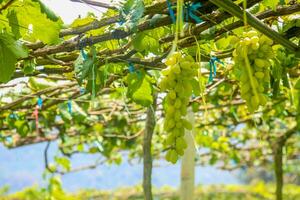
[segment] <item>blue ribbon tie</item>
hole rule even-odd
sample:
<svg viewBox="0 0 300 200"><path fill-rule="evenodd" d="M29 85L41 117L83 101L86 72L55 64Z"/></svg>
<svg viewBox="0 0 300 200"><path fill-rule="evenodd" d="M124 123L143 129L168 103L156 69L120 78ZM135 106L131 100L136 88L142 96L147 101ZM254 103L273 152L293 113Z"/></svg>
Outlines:
<svg viewBox="0 0 300 200"><path fill-rule="evenodd" d="M10 119L18 119L18 115L14 113L11 113L9 116Z"/></svg>
<svg viewBox="0 0 300 200"><path fill-rule="evenodd" d="M167 0L167 4L169 13L172 21L174 23L176 23L176 18L174 12L172 8L172 4L171 4L170 0Z"/></svg>
<svg viewBox="0 0 300 200"><path fill-rule="evenodd" d="M202 7L202 4L199 2L195 3L194 1L192 4L188 3L185 4L187 12L186 13L186 20L187 22L189 17L193 19L197 24L203 22L203 20L198 16L194 14L195 10L196 12L198 8Z"/></svg>
<svg viewBox="0 0 300 200"><path fill-rule="evenodd" d="M131 63L129 63L128 69L130 73L134 73L135 72L135 68L133 64Z"/></svg>
<svg viewBox="0 0 300 200"><path fill-rule="evenodd" d="M67 104L68 108L68 111L71 115L72 113L72 101L70 100L69 99Z"/></svg>
<svg viewBox="0 0 300 200"><path fill-rule="evenodd" d="M88 58L86 53L83 48L80 49L81 55L83 58L83 60L87 60L87 58Z"/></svg>
<svg viewBox="0 0 300 200"><path fill-rule="evenodd" d="M85 92L85 88L80 88L80 93L82 96Z"/></svg>
<svg viewBox="0 0 300 200"><path fill-rule="evenodd" d="M142 75L141 71L135 69L134 65L131 63L129 63L128 70L130 73L136 73L139 79L143 78L142 77Z"/></svg>
<svg viewBox="0 0 300 200"><path fill-rule="evenodd" d="M217 68L216 63L216 62L221 64L224 65L224 63L216 57L215 56L211 57L211 58L209 62L210 66L209 82L209 83L213 81L213 79L216 75Z"/></svg>
<svg viewBox="0 0 300 200"><path fill-rule="evenodd" d="M37 104L40 109L42 108L43 102L42 98L40 96L37 101Z"/></svg>

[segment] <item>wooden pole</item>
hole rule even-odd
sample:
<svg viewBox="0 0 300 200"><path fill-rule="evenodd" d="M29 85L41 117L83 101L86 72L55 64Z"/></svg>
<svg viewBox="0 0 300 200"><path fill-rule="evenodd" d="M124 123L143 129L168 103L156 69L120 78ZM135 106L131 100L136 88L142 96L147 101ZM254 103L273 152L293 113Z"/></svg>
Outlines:
<svg viewBox="0 0 300 200"><path fill-rule="evenodd" d="M188 146L184 153L181 164L181 180L180 195L180 199L183 200L193 200L194 198L195 178L195 160L196 152L194 144L193 130L191 131L186 131L185 135L185 139L187 143ZM189 108L188 115L188 121L192 123L193 127L194 125L194 113Z"/></svg>

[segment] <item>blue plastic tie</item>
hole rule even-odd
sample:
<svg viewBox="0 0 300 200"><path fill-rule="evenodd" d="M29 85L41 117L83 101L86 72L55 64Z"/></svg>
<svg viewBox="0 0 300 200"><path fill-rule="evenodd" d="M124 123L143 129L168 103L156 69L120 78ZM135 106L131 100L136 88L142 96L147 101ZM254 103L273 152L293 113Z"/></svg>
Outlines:
<svg viewBox="0 0 300 200"><path fill-rule="evenodd" d="M84 61L87 60L88 57L84 49L84 45L85 47L87 42L84 38L83 40L79 41L78 45L80 52L81 55Z"/></svg>
<svg viewBox="0 0 300 200"><path fill-rule="evenodd" d="M69 99L67 104L68 108L68 111L71 115L72 113L72 101L70 100Z"/></svg>
<svg viewBox="0 0 300 200"><path fill-rule="evenodd" d="M198 8L202 7L202 5L199 1L198 3L193 2L192 4L188 3L185 4L187 12L186 13L186 20L187 22L189 17L193 19L197 24L203 22L203 20L198 16L194 14L195 10L196 12Z"/></svg>
<svg viewBox="0 0 300 200"><path fill-rule="evenodd" d="M18 115L14 113L11 113L9 116L10 119L18 119Z"/></svg>
<svg viewBox="0 0 300 200"><path fill-rule="evenodd" d="M124 18L124 14L125 16L129 14L128 11L127 11L124 9L120 9L119 11L120 21L119 19L118 23L121 27L126 21Z"/></svg>
<svg viewBox="0 0 300 200"><path fill-rule="evenodd" d="M118 22L119 25L121 26L126 22L124 18L122 17Z"/></svg>
<svg viewBox="0 0 300 200"><path fill-rule="evenodd" d="M134 73L136 71L134 65L131 63L129 63L128 69L130 73Z"/></svg>
<svg viewBox="0 0 300 200"><path fill-rule="evenodd" d="M37 101L37 104L40 109L42 108L43 102L42 98L40 96Z"/></svg>
<svg viewBox="0 0 300 200"><path fill-rule="evenodd" d="M82 47L80 50L81 54L81 56L82 56L84 61L88 59L88 57L86 53Z"/></svg>
<svg viewBox="0 0 300 200"><path fill-rule="evenodd" d="M138 79L141 79L142 78L142 74L141 71L135 69L134 65L131 63L129 63L128 70L130 73L136 73L138 77Z"/></svg>
<svg viewBox="0 0 300 200"><path fill-rule="evenodd" d="M209 82L209 83L213 81L213 79L216 75L217 68L216 63L216 62L221 64L223 65L225 64L216 57L215 56L211 57L211 58L209 62L210 66Z"/></svg>
<svg viewBox="0 0 300 200"><path fill-rule="evenodd" d="M167 4L169 13L172 21L174 23L176 23L176 18L174 12L172 8L172 5L170 1L168 0L167 0Z"/></svg>
<svg viewBox="0 0 300 200"><path fill-rule="evenodd" d="M85 92L85 88L80 88L80 93L82 96Z"/></svg>

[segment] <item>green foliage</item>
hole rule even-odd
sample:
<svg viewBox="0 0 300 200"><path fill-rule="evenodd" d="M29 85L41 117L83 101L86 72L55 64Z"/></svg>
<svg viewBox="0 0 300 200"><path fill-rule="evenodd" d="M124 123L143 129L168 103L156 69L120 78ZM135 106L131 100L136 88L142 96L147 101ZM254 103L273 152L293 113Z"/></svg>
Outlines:
<svg viewBox="0 0 300 200"><path fill-rule="evenodd" d="M22 69L25 75L32 74L35 70L36 65L35 64L33 60L24 60L24 64L23 62L24 65Z"/></svg>
<svg viewBox="0 0 300 200"><path fill-rule="evenodd" d="M279 4L281 0L263 0L263 4L268 7L273 8L271 9L275 10L277 5Z"/></svg>
<svg viewBox="0 0 300 200"><path fill-rule="evenodd" d="M84 200L91 197L95 196L104 200L140 200L144 199L141 190L140 186L133 187L127 188L122 188L112 191L86 190L79 191L74 194L67 194L64 192L60 191L60 185L59 181L54 178L50 183L54 189L54 185L57 189L52 191L52 193L48 193L47 191L40 190L37 188L30 188L20 192L8 196L3 200L11 200L15 198L18 198L26 200L33 199L40 199L45 197L54 199L79 200ZM200 186L196 187L195 194L196 200L241 200L239 199L248 200L274 200L273 195L271 191L275 188L271 185L266 185L262 183L260 183L253 185L222 185ZM175 189L167 187L163 187L158 189L154 187L154 198L158 200L179 200L178 194ZM299 186L293 185L288 185L284 191L284 199L293 200L297 200L300 196L300 191ZM60 197L57 195L61 195Z"/></svg>
<svg viewBox="0 0 300 200"><path fill-rule="evenodd" d="M149 51L150 52L157 54L159 54L160 50L159 43L159 41L151 35L146 32L141 32L143 33L137 33L133 39L132 42L134 49L135 49L139 52Z"/></svg>
<svg viewBox="0 0 300 200"><path fill-rule="evenodd" d="M299 63L294 53L287 51L283 46L269 44L268 53L264 52L261 44L257 45L257 38L250 37L254 42L250 45L248 38L244 41L249 51L249 63L243 54L232 60L231 52L241 38L246 39L242 34L249 27L240 27L222 34L228 28L237 26L237 18L231 17L223 21L218 16L221 10L212 13L217 17L196 26L187 22L184 27L185 36L181 35L178 41L178 51L184 52L189 59L201 62L196 64L187 63L179 67L174 65L172 75L162 85L158 85L161 75L168 72L163 63L171 47L174 28L164 10L149 6L145 17L145 5L152 5L154 1L129 0L121 2L120 12L109 8L100 19L91 13L85 18L78 18L70 25L68 30L82 30L85 25L100 23L110 17L118 22L82 33L79 38L75 34L59 38L59 33L62 29L62 21L39 0L16 1L0 13L0 82L8 82L14 73L16 77L26 76L17 87L5 85L0 91L0 128L1 142L12 147L20 137L22 141L31 142L44 136L36 134L35 119L32 114L37 98L32 95L36 92L45 92L42 96L45 106L39 110L39 127L45 135L57 130L61 150L70 155L77 152L101 155L111 164L120 164L122 160L121 152L128 151L131 159L140 158L142 154L141 131L144 127L143 115L145 111L153 102L153 94L163 85L177 91L168 91L169 102L160 100L164 93L158 94L158 108L169 109L168 116L157 112L156 134L153 135L153 155L154 159L163 157L166 151L168 159L174 162L178 159L177 151L182 155L185 144L181 137L167 137L162 125L161 117L168 118L172 126L191 128L191 124L180 118L186 114L186 107L191 105L195 114L196 144L208 151L205 155L197 160L197 164L207 164L216 165L228 169L251 165L258 167L270 166L272 155L272 147L278 137L300 122ZM229 189L218 193L213 190L201 191L201 197L224 199L270 199L272 195L269 189L260 185L255 188ZM265 96L271 97L258 106L249 113L243 99L252 104L254 94L244 98L250 80L247 76L239 87L241 76L248 65L258 74L250 72L251 77L257 76L254 87L264 84L262 89ZM67 199L71 197L63 191L59 179L52 178L49 189L28 191L24 199ZM284 35L299 27L299 15L293 14L285 16L268 18L265 22L275 30ZM288 163L299 154L296 134L287 140L285 156L285 167L291 169L297 165ZM214 56L224 59L225 66L217 66L215 80L207 85L207 78L210 73L208 60ZM264 0L248 10L256 14L277 6L281 1ZM53 168L70 172L72 164L64 157L57 157ZM30 47L30 56L21 43L30 43L40 41L47 45L37 49ZM56 49L56 43L64 52L35 56L35 53ZM76 84L48 92L44 89L55 88L66 83L75 83L76 79L81 89ZM127 74L128 61L135 63L137 70ZM133 35L122 39L115 39L114 33L127 34L126 30ZM173 151L166 150L166 138L172 145ZM198 14L208 16L206 8L201 8ZM294 37L289 40L297 45L300 38ZM69 109L68 99L72 99L72 113ZM90 92L99 95L90 100ZM136 29L138 24L142 24L142 32ZM81 40L66 41L75 36ZM41 71L34 68L41 65L45 67ZM184 129L173 133L184 135ZM215 25L214 20L221 20L221 24ZM96 42L93 47L89 45L89 41ZM262 62L268 66L261 70ZM22 96L26 96L26 100L18 101ZM177 199L172 191L170 198ZM240 48L235 54L243 53ZM261 61L273 57L269 61ZM42 72L46 78L40 77ZM286 199L294 198L287 195ZM78 91L85 87L85 91Z"/></svg>
<svg viewBox="0 0 300 200"><path fill-rule="evenodd" d="M52 21L54 18L53 13L51 14L49 10L41 3L38 1L25 0L23 1L18 1L14 3L15 6L10 8L8 11L9 24L13 24L12 29L13 32L18 39L21 35L25 40L33 41L40 40L46 44L54 44L59 42L59 32L62 25L62 21L58 20Z"/></svg>
<svg viewBox="0 0 300 200"><path fill-rule="evenodd" d="M132 73L128 74L127 78L128 88L127 93L127 97L128 97L134 101L136 103L146 107L151 105L153 101L153 97L152 92L153 90L152 85L150 81L150 77L143 71L137 71L136 73Z"/></svg>
<svg viewBox="0 0 300 200"><path fill-rule="evenodd" d="M50 87L54 87L59 85L55 82L55 81L48 79L32 77L30 77L28 82L28 86L34 91L37 91L49 88Z"/></svg>
<svg viewBox="0 0 300 200"><path fill-rule="evenodd" d="M130 30L134 30L136 27L138 23L143 16L144 11L145 7L144 6L144 2L141 0L125 0L127 1L123 4L121 10L120 8L120 13L122 17L124 22L125 22L124 26L128 27Z"/></svg>
<svg viewBox="0 0 300 200"><path fill-rule="evenodd" d="M28 55L27 50L18 42L13 38L13 36L6 32L2 32L1 34L0 32L0 71L1 69L0 78L0 82L8 82L11 78L15 70L15 65L18 59L27 57Z"/></svg>
<svg viewBox="0 0 300 200"><path fill-rule="evenodd" d="M40 5L41 13L42 13L46 14L47 18L51 20L56 22L56 21L60 20L60 17L59 17L51 10L43 3L42 2L41 0L33 0L31 1L36 2Z"/></svg>
<svg viewBox="0 0 300 200"><path fill-rule="evenodd" d="M7 15L7 19L9 20L9 25L11 28L13 34L16 39L18 39L22 37L20 32L18 18L17 19L17 14L15 10L10 10L12 11L9 11Z"/></svg>
<svg viewBox="0 0 300 200"><path fill-rule="evenodd" d="M68 159L64 157L56 157L54 158L56 163L60 166L66 171L70 171L71 169L71 164L69 160L70 159Z"/></svg>
<svg viewBox="0 0 300 200"><path fill-rule="evenodd" d="M88 16L84 18L79 18L75 19L71 25L69 26L73 28L83 26L88 24L94 21L96 19L92 16Z"/></svg>

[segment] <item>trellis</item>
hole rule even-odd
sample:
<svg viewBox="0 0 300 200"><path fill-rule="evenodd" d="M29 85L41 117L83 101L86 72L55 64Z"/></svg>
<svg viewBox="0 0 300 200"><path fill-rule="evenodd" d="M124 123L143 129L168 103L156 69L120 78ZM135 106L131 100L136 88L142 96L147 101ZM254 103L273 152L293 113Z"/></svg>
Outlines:
<svg viewBox="0 0 300 200"><path fill-rule="evenodd" d="M169 15L168 8L166 1L161 1L152 5L146 7L143 16L145 20L138 24L134 30L115 29L99 35L95 35L86 37L85 34L89 31L111 26L120 22L122 16L118 15L104 18L100 20L96 19L90 23L79 27L62 29L59 34L60 38L72 37L57 45L46 45L41 42L30 43L25 41L23 42L30 50L29 57L21 60L29 60L34 59L37 65L59 65L59 68L51 68L45 67L40 69L36 69L32 74L26 75L18 69L14 74L12 79L24 77L34 76L57 80L66 80L67 84L52 87L16 98L10 103L0 103L0 113L9 111L14 112L22 111L33 108L36 104L23 104L41 95L45 96L42 112L70 99L77 102L89 100L88 94L81 92L74 78L70 79L60 75L74 71L73 65L79 54L79 49L112 40L130 40L127 44L116 49L112 50L107 49L97 52L98 66L100 68L109 63L133 63L137 69L152 70L161 70L166 66L161 62L168 54L171 46L174 39L174 35L167 35L159 39L159 44L165 46L164 52L160 55L152 58L141 58L137 56L138 52L132 47L131 38L137 33L162 27L172 27L172 21ZM179 48L185 48L195 46L197 41L195 39L200 43L204 43L208 40L213 41L217 41L232 33L232 31L243 26L243 14L242 3L236 5L234 1L224 0L212 0L208 1L200 0L202 7L198 10L197 15L205 22L195 25L193 20L189 19L190 27L185 32L184 36L179 38L178 44ZM293 27L286 31L284 36L279 34L262 22L275 16L276 17L288 15L300 12L300 3L293 3L288 6L280 6L275 10L272 9L257 13L254 17L252 14L247 13L248 24L295 53L299 54L299 47L288 39L300 36L300 27ZM92 115L113 114L117 113L131 118L133 116L133 123L137 123L145 119L140 117L143 112L145 112L145 108L139 107L131 103L125 106L121 103L124 99L112 103L118 106L115 107L105 106L98 110L93 110L88 113ZM12 148L30 144L38 143L48 141L53 141L59 139L59 135L48 135L44 134L38 135L33 134L23 138L14 133L10 133L5 136L14 136L14 145L10 146ZM105 85L97 94L98 96L109 94L115 91L116 87L111 87L113 83L120 81L124 77L111 74ZM201 106L200 111L244 105L244 102L238 96L238 92L236 91L233 102L229 102L219 105L213 105L206 107ZM205 95L207 95L221 84L226 82L230 83L234 82L226 77L227 76L219 71L217 76L212 83L207 85ZM143 132L141 129L138 134L126 135L103 135L104 138L118 138L126 140L131 140L139 137ZM109 9L116 10L116 7L107 4L86 0L81 2ZM215 56L220 59L232 57L232 50L230 49L223 52L215 52ZM201 62L208 62L212 56L201 51ZM263 0L247 0L248 10ZM205 37L205 31L211 28L215 28L214 33L209 38ZM65 134L70 137L80 137L80 132L73 131ZM240 20L235 20L231 23L223 25L225 21L234 16ZM0 88L12 88L16 86L15 84L1 84ZM238 121L227 121L230 123L236 125L243 123L250 118ZM191 103L196 102L202 102L203 95L191 100ZM154 23L150 19L157 14L162 14ZM130 71L125 67L123 71L123 76L126 76ZM9 128L2 126L0 131L10 132ZM0 11L5 9L14 1L9 1ZM213 126L217 123L201 124L200 126ZM28 113L27 120L34 120L30 113ZM62 97L62 93L66 93L69 97ZM128 116L126 109L132 114ZM174 4L177 0L170 0ZM299 72L297 72L295 77L299 76ZM0 120L5 117L0 115ZM204 72L204 76L210 73ZM152 114L149 110L147 114ZM77 2L77 0L71 0Z"/></svg>

